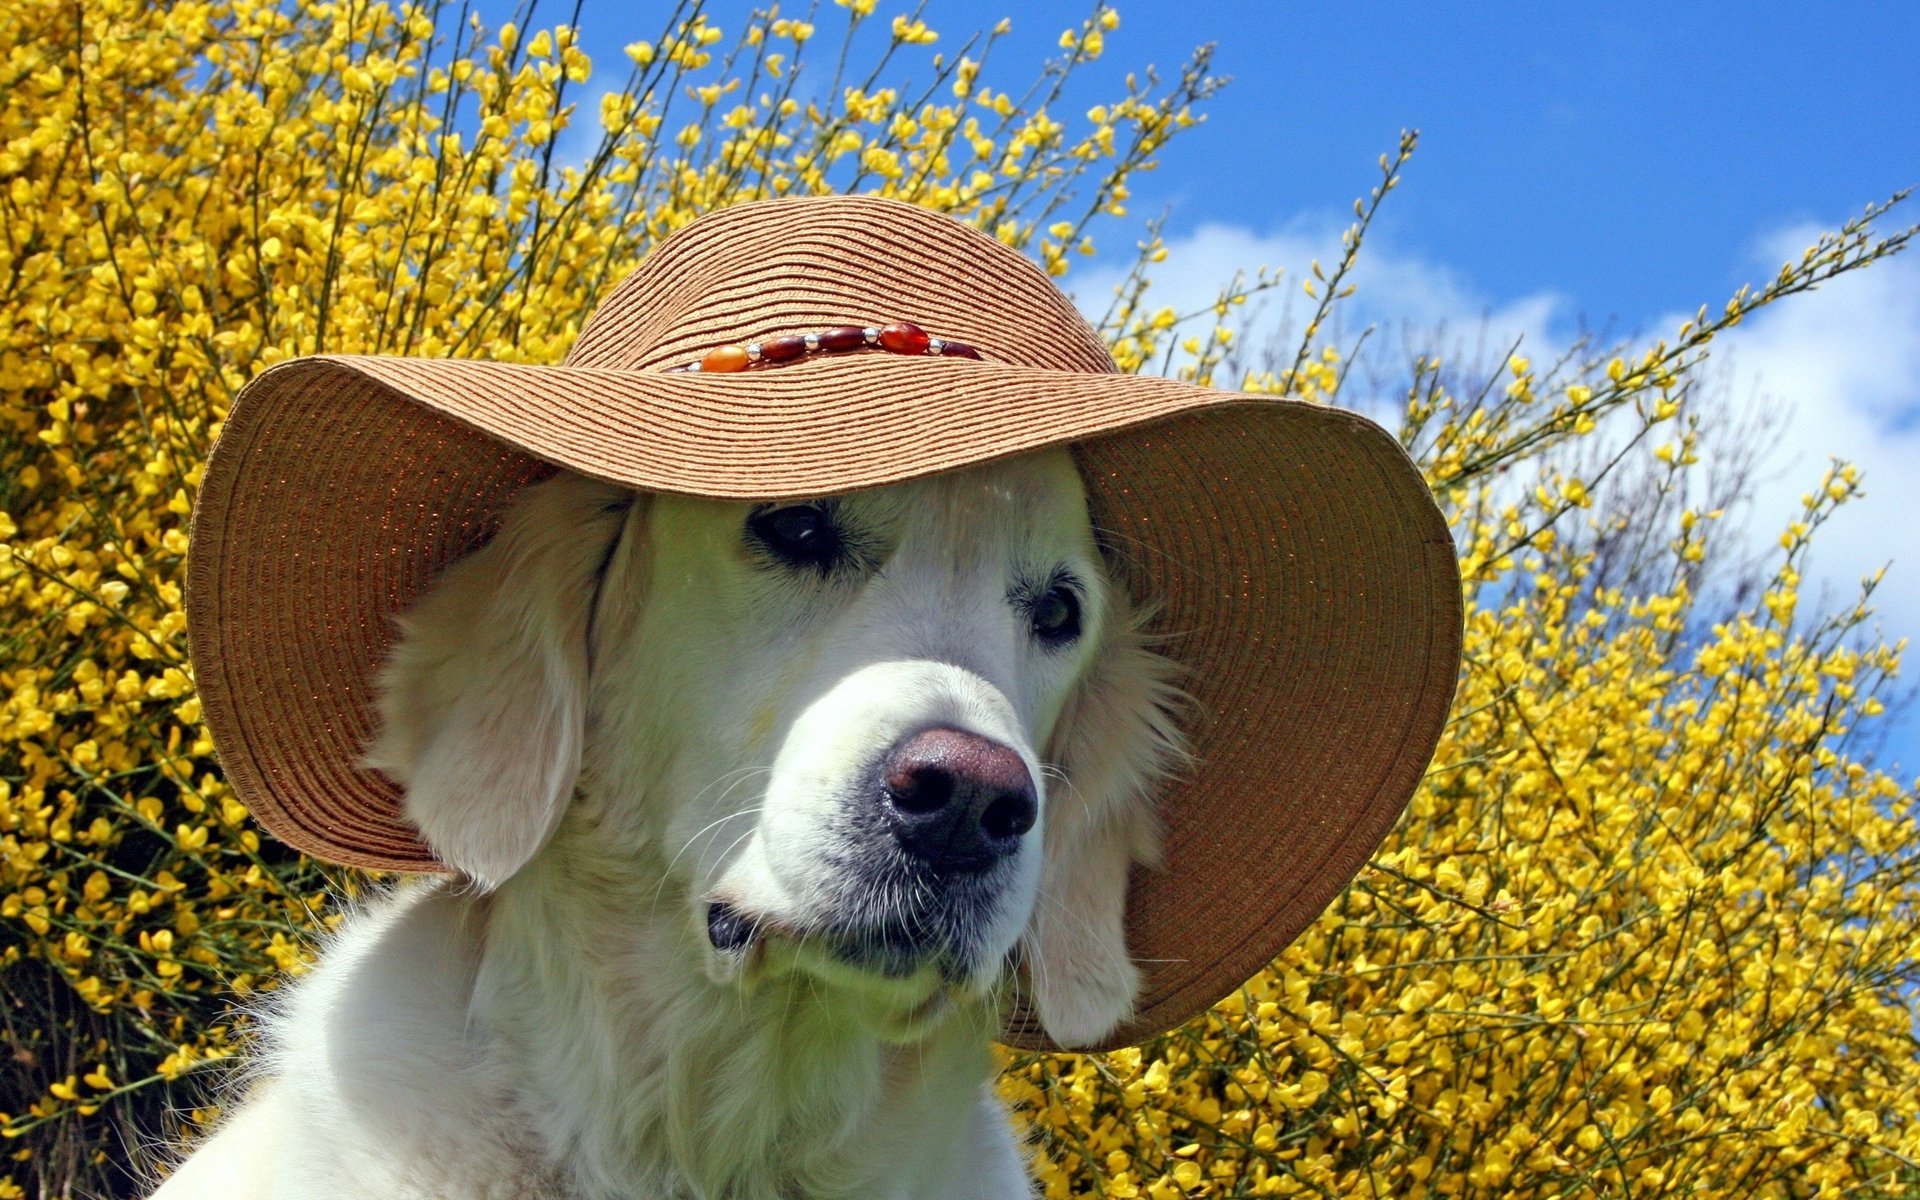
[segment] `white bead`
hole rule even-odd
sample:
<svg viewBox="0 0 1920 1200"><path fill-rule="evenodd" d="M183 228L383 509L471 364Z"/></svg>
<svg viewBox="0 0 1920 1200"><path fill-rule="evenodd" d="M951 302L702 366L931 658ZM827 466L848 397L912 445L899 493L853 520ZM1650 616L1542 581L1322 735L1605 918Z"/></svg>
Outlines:
<svg viewBox="0 0 1920 1200"><path fill-rule="evenodd" d="M744 348L750 362L758 362L761 358L761 345L757 343L748 343Z"/></svg>
<svg viewBox="0 0 1920 1200"><path fill-rule="evenodd" d="M879 343L880 337L880 331L878 327L867 327L862 330L865 342L869 345L875 345Z"/></svg>
<svg viewBox="0 0 1920 1200"><path fill-rule="evenodd" d="M803 338L803 343L806 351L811 352L818 351L820 347L818 335L814 333L806 333Z"/></svg>
<svg viewBox="0 0 1920 1200"><path fill-rule="evenodd" d="M942 339L935 337L930 337L928 341L927 353L933 355L940 355L944 353L945 343Z"/></svg>
<svg viewBox="0 0 1920 1200"><path fill-rule="evenodd" d="M694 372L698 372L702 370L702 366L700 362L694 362L683 368L687 371Z"/></svg>

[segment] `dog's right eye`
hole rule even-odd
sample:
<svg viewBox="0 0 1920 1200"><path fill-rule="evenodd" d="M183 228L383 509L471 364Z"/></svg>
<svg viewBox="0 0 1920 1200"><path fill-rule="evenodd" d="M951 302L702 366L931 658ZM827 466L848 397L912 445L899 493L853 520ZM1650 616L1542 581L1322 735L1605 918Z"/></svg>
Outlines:
<svg viewBox="0 0 1920 1200"><path fill-rule="evenodd" d="M757 510L748 518L747 527L750 539L770 555L786 566L806 568L826 573L846 557L846 543L828 508L819 504L798 504Z"/></svg>

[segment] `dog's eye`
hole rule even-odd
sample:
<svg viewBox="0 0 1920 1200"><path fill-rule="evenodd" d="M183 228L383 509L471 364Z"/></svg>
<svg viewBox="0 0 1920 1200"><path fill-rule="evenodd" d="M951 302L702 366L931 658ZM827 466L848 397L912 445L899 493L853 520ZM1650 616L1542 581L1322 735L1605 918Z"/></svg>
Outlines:
<svg viewBox="0 0 1920 1200"><path fill-rule="evenodd" d="M799 504L766 509L750 516L747 525L751 538L783 564L827 572L845 557L845 542L829 511L820 504Z"/></svg>
<svg viewBox="0 0 1920 1200"><path fill-rule="evenodd" d="M1063 645L1077 638L1081 631L1080 602L1075 592L1068 586L1056 584L1033 601L1030 611L1030 620L1036 637L1049 646Z"/></svg>

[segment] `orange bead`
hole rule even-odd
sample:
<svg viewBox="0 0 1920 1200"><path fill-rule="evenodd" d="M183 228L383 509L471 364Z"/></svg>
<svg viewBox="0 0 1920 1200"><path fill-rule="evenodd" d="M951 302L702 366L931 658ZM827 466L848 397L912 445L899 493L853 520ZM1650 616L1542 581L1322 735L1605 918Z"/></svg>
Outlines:
<svg viewBox="0 0 1920 1200"><path fill-rule="evenodd" d="M706 372L728 373L741 371L747 368L750 360L744 347L737 345L723 345L708 352L701 361L701 371Z"/></svg>

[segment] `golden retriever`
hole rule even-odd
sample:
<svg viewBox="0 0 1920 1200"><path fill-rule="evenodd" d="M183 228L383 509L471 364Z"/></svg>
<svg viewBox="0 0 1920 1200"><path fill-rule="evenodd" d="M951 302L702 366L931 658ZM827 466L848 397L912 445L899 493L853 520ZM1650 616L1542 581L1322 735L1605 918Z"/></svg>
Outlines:
<svg viewBox="0 0 1920 1200"><path fill-rule="evenodd" d="M846 496L753 505L634 493L566 473L523 490L491 543L454 565L411 612L382 679L381 732L366 761L405 786L407 814L454 875L399 885L347 920L311 970L261 1014L260 1048L223 1124L161 1186L158 1197L717 1200L1018 1198L1032 1194L1025 1148L994 1092L991 1043L1015 985L1060 1045L1094 1043L1130 1014L1140 980L1123 935L1128 867L1155 855L1154 793L1181 761L1174 666L1148 646L1138 611L1099 544L1070 452L1059 450Z"/></svg>

